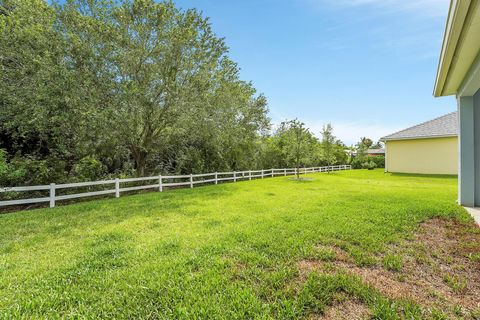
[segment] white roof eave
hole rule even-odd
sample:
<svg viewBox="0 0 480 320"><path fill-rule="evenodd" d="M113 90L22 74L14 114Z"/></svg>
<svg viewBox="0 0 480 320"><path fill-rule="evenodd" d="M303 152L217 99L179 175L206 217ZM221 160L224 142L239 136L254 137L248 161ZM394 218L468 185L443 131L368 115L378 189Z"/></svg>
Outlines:
<svg viewBox="0 0 480 320"><path fill-rule="evenodd" d="M384 137L380 139L383 142L393 141L408 140L413 140L428 139L443 138L458 137L458 134L452 134L450 135L437 135L425 136L405 137L392 138Z"/></svg>
<svg viewBox="0 0 480 320"><path fill-rule="evenodd" d="M478 0L452 0L450 6L445 29L442 46L433 93L435 97L454 95L458 95L460 90L465 87L464 83L475 60L480 53L480 42L475 41L480 33L480 6Z"/></svg>

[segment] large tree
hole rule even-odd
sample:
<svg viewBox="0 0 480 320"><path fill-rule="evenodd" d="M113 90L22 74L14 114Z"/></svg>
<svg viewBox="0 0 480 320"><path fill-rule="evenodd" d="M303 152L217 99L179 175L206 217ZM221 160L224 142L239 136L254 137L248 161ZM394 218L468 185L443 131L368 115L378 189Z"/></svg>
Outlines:
<svg viewBox="0 0 480 320"><path fill-rule="evenodd" d="M95 163L92 159L98 159L105 165L107 173L124 172L128 175L132 166L139 175L160 170L171 171L201 171L255 166L255 150L259 133L269 127L265 97L257 94L252 84L239 80L239 67L227 57L228 52L224 40L215 36L208 20L194 10L179 10L170 2L157 2L149 0L127 0L121 3L107 0L69 0L50 5L41 0L2 0L0 15L0 147L6 150L6 161L29 161L23 167L32 167L32 161L36 161L49 172L57 172L66 179L68 174L75 175L79 165ZM58 177L47 177L44 182L58 181Z"/></svg>
<svg viewBox="0 0 480 320"><path fill-rule="evenodd" d="M78 24L68 25L69 21L83 21L79 19L66 19L67 30L73 29L75 34L83 35L93 32L97 34L103 31L103 36L95 37L108 49L98 53L107 68L114 83L115 101L111 115L116 124L116 131L129 150L133 158L138 175L144 174L152 155L169 152L172 142L186 133L191 134L207 123L220 121L216 115L226 108L232 108L235 114L247 115L249 106L255 107L259 100L264 108L264 99L255 100L251 86L238 80L238 67L227 56L227 48L223 40L215 36L208 21L195 10L180 11L170 2L156 2L152 0L142 0L126 1L120 6L112 6L107 2L75 1L71 0L64 7L66 15L80 16L88 20L101 21L102 27L91 30L91 24ZM259 118L265 119L265 109L260 108ZM248 132L254 132L259 126L255 126ZM240 90L240 97L234 96Z"/></svg>

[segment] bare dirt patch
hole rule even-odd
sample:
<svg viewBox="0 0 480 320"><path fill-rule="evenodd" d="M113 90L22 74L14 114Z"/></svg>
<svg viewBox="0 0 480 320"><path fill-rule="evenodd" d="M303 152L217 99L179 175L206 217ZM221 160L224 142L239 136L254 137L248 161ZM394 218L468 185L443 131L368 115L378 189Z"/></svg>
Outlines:
<svg viewBox="0 0 480 320"><path fill-rule="evenodd" d="M426 305L432 304L437 306L446 305L459 305L469 311L480 308L480 261L473 258L480 252L480 230L477 226L462 224L454 220L432 219L421 224L421 225L413 240L392 248L391 251L396 251L404 258L404 265L401 273L405 275L405 282L415 288L416 297L423 297Z"/></svg>
<svg viewBox="0 0 480 320"><path fill-rule="evenodd" d="M346 252L337 247L331 247L336 253L337 258L334 262L313 261L301 260L298 264L301 278L313 271L329 273L344 272L358 276L367 284L373 287L389 298L413 300L428 310L434 308L450 315L455 306L466 314L480 310L480 259L478 259L480 252L480 229L472 224L463 224L453 220L431 219L421 224L416 234L412 239L388 248L387 252L379 257L379 261L383 260L388 255L398 256L402 263L398 270L393 271L380 262L374 266L362 267L356 265ZM331 309L339 310L335 305Z"/></svg>
<svg viewBox="0 0 480 320"><path fill-rule="evenodd" d="M355 300L344 300L346 301L339 302L327 307L323 315L311 315L308 319L317 320L360 320L369 319L370 312L367 306L360 302Z"/></svg>

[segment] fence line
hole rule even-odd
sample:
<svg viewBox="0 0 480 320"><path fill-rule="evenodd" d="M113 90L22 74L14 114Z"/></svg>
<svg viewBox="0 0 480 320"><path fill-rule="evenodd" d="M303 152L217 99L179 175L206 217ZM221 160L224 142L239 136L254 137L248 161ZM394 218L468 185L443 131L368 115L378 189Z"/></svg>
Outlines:
<svg viewBox="0 0 480 320"><path fill-rule="evenodd" d="M161 193L165 187L172 187L187 186L191 188L198 184L211 183L216 183L224 181L231 181L236 182L242 180L252 180L252 178L260 178L293 175L297 174L296 168L282 168L284 169L255 170L226 172L220 172L200 174L180 175L164 175L145 177L120 179L118 178L110 180L74 183L42 185L34 186L10 187L0 188L0 193L15 192L40 191L49 191L48 197L0 201L0 207L4 206L30 204L49 202L50 207L55 207L56 201L103 195L114 194L117 199L124 192L135 191L149 189L158 189ZM63 195L56 195L57 190L83 187L98 186L103 185L114 185L114 189L104 190ZM304 174L309 173L348 170L353 168L349 165L340 165L336 166L315 167L307 168L300 168L299 173ZM155 180L157 183L130 187L121 187L122 183L151 181ZM179 179L188 179L187 181L173 182ZM194 180L197 178L204 178L201 180Z"/></svg>

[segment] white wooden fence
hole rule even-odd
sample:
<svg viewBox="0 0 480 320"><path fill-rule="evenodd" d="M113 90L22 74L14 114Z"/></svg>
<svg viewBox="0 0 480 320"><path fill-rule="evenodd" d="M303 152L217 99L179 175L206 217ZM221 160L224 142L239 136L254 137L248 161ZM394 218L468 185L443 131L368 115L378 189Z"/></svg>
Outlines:
<svg viewBox="0 0 480 320"><path fill-rule="evenodd" d="M103 195L114 194L118 198L122 192L150 189L158 189L161 193L165 187L175 187L188 186L191 188L198 184L211 183L217 184L223 181L231 181L236 182L242 180L251 180L255 178L260 178L293 175L297 173L295 168L283 169L256 170L227 172L220 172L201 174L179 175L163 175L137 178L117 179L101 181L60 184L41 185L35 186L11 187L0 188L0 193L13 192L48 191L49 196L45 197L0 201L0 206L19 205L49 202L50 207L55 207L56 201ZM113 185L113 189L62 195L56 195L56 191L60 190L96 186L104 186L107 185ZM303 168L299 170L300 174L320 172L347 170L351 170L351 165L340 165L336 166ZM149 183L150 184L122 188L122 184L135 182Z"/></svg>

